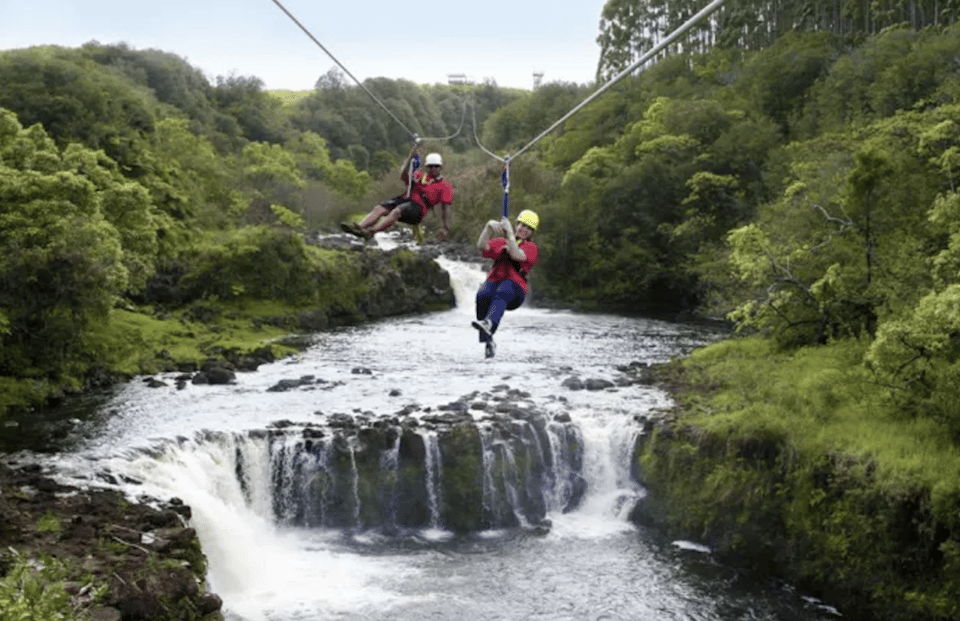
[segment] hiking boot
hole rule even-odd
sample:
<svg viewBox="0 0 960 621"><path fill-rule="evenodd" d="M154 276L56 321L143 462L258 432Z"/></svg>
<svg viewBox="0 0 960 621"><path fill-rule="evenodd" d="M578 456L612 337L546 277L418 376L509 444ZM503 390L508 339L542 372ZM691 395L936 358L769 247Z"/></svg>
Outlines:
<svg viewBox="0 0 960 621"><path fill-rule="evenodd" d="M490 358L494 357L496 347L495 343L491 340L486 342L485 347L485 358Z"/></svg>
<svg viewBox="0 0 960 621"><path fill-rule="evenodd" d="M340 226L343 231L347 233L361 238L368 239L365 235L365 231L357 223L351 222L341 222Z"/></svg>
<svg viewBox="0 0 960 621"><path fill-rule="evenodd" d="M489 318L485 318L482 320L476 321L472 321L471 325L482 333L488 336L492 336L492 330L493 328L491 320ZM488 357L493 355L489 354Z"/></svg>

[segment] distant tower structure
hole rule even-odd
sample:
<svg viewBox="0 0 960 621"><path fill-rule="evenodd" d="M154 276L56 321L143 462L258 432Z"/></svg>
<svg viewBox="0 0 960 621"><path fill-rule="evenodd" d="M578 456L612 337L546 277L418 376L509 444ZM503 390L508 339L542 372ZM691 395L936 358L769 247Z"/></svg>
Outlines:
<svg viewBox="0 0 960 621"><path fill-rule="evenodd" d="M535 90L540 87L544 75L544 71L533 71L533 89Z"/></svg>
<svg viewBox="0 0 960 621"><path fill-rule="evenodd" d="M463 84L467 84L468 80L466 74L460 73L453 73L451 74L447 74L448 80L449 85Z"/></svg>

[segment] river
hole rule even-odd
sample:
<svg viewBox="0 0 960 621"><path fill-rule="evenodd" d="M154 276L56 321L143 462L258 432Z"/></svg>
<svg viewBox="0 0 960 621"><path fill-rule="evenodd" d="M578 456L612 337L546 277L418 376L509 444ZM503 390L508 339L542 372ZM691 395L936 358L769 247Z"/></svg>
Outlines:
<svg viewBox="0 0 960 621"><path fill-rule="evenodd" d="M664 393L643 383L624 381L625 368L684 354L716 336L702 327L645 319L542 309L532 305L507 313L497 337L497 356L487 360L472 328L472 295L484 276L477 266L439 258L451 275L458 300L457 309L418 316L404 317L320 333L302 354L239 375L234 385L176 385L174 374L159 376L168 386L151 389L140 377L114 390L82 417L73 418L64 448L41 456L67 478L81 482L97 475L134 496L179 497L192 507L192 520L209 561L210 589L223 598L225 617L232 621L371 620L546 621L623 620L811 621L838 617L831 607L791 588L717 563L707 548L696 541L671 541L626 519L629 511L644 492L629 476L630 451L643 423L671 404ZM248 431L323 424L332 419L435 415L453 402L474 404L466 412L479 417L506 398L513 405L571 422L580 437L585 493L572 511L564 512L551 494L544 495L547 518L539 527L494 527L466 533L447 531L435 513L423 528L338 528L284 519L268 451ZM571 378L609 382L604 389L579 391L564 383ZM277 391L270 388L291 377L305 380L297 389ZM444 475L430 461L425 470L435 480ZM436 486L429 489L431 508L436 504Z"/></svg>

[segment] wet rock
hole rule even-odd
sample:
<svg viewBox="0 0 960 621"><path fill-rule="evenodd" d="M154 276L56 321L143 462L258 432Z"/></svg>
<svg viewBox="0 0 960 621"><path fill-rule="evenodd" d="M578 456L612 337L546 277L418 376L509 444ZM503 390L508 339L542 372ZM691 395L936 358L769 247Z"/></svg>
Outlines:
<svg viewBox="0 0 960 621"><path fill-rule="evenodd" d="M307 375L296 379L282 379L272 386L267 389L267 392L283 392L312 384L315 378L313 375Z"/></svg>
<svg viewBox="0 0 960 621"><path fill-rule="evenodd" d="M236 376L233 371L222 367L213 367L199 372L192 378L192 383L196 385L198 384L221 385L230 384L235 382Z"/></svg>
<svg viewBox="0 0 960 621"><path fill-rule="evenodd" d="M469 407L467 403L463 401L456 401L438 406L438 409L444 411L450 411L454 412L463 413L467 411Z"/></svg>
<svg viewBox="0 0 960 621"><path fill-rule="evenodd" d="M580 378L572 376L562 381L562 386L571 390L578 391L584 389L584 384Z"/></svg>
<svg viewBox="0 0 960 621"><path fill-rule="evenodd" d="M585 383L584 386L587 390L592 391L604 390L610 388L614 386L613 382L604 379L592 378L588 378Z"/></svg>
<svg viewBox="0 0 960 621"><path fill-rule="evenodd" d="M328 416L328 424L332 427L338 428L355 429L357 426L357 422L353 416L346 414L336 413Z"/></svg>
<svg viewBox="0 0 960 621"><path fill-rule="evenodd" d="M571 492L562 510L565 514L577 508L585 495L587 490L587 482L583 477L578 474L571 479Z"/></svg>
<svg viewBox="0 0 960 621"><path fill-rule="evenodd" d="M464 423L473 423L473 417L464 409L461 411L459 410L451 412L447 412L440 414L433 414L422 417L422 421L436 424L445 425L454 425Z"/></svg>
<svg viewBox="0 0 960 621"><path fill-rule="evenodd" d="M88 613L90 621L122 621L122 614L117 608L105 606L97 606L90 609Z"/></svg>
<svg viewBox="0 0 960 621"><path fill-rule="evenodd" d="M222 609L222 599L217 594L209 592L205 592L199 595L198 613L202 616L210 615Z"/></svg>

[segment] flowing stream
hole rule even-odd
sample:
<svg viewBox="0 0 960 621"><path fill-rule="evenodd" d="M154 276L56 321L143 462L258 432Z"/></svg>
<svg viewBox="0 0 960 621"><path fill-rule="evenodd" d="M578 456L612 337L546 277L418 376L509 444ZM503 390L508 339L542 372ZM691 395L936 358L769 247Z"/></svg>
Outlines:
<svg viewBox="0 0 960 621"><path fill-rule="evenodd" d="M700 327L618 316L545 310L530 305L507 314L497 335L497 357L487 360L471 326L473 293L485 275L476 266L439 258L454 284L459 306L449 311L394 319L322 333L300 355L239 374L234 385L176 385L175 374L156 376L168 385L153 389L140 379L127 383L74 419L63 449L39 456L68 478L120 487L132 496L179 497L192 508L192 520L209 561L209 588L223 598L225 618L235 621L365 620L552 621L615 620L817 620L837 617L831 607L785 586L715 563L708 549L696 542L668 540L627 520L631 508L644 492L630 477L630 455L643 422L671 404L661 390L623 379L631 363L652 363L685 353L716 336ZM483 448L483 496L488 526L469 533L446 529L442 510L452 474L436 427L425 424L409 431L421 449L422 510L410 509L419 526L403 526L393 477L394 495L373 518L361 496L373 494L364 478L363 454L355 437L337 440L327 432L305 441L301 431L353 418L371 421L436 416L458 401L460 415L488 416L495 405L524 408L544 417L540 438L529 444L544 463L537 480L550 481L532 503L545 511L545 519L530 518L521 508L523 465L531 461L485 427L478 436ZM389 436L376 458L380 473L400 473L405 454L399 436ZM566 379L609 381L602 389L572 389ZM565 510L575 480L587 483L573 510ZM295 389L279 391L270 388L290 378L304 380ZM307 496L312 503L288 504L293 496ZM577 459L561 458L573 446ZM491 508L499 493L500 512Z"/></svg>

